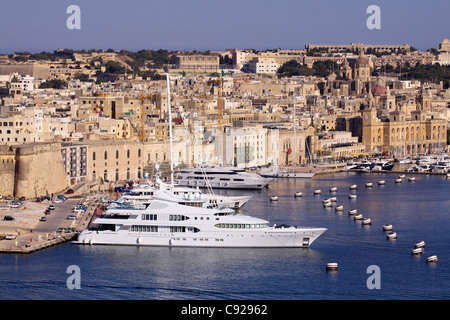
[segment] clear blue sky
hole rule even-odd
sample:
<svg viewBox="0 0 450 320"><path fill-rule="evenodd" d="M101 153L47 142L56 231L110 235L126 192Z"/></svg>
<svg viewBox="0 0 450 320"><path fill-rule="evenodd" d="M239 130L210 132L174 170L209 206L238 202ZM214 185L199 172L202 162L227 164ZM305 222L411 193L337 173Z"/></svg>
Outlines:
<svg viewBox="0 0 450 320"><path fill-rule="evenodd" d="M230 0L226 1L212 0L120 0L0 0L0 53L12 53L16 51L52 51L59 48L80 49L125 49L135 51L142 49L195 50L222 50L228 48L254 48L260 50L270 48L304 48L305 44L348 44L352 42L361 42L369 44L409 44L419 49L436 48L443 38L450 38L450 0L340 0ZM67 7L72 4L81 7L81 30L68 30L65 22L69 16L66 12ZM369 16L366 12L367 7L374 4L381 8L381 30L368 30L365 22Z"/></svg>

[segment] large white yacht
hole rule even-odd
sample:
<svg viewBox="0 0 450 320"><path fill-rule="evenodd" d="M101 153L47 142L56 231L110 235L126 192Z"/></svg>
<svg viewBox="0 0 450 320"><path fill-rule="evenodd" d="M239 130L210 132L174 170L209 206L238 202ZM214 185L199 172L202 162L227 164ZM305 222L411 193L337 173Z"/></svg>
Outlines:
<svg viewBox="0 0 450 320"><path fill-rule="evenodd" d="M236 213L230 209L225 210L188 206L165 199L165 200L154 199L148 206L142 206L138 208L110 208L96 218L88 229L83 230L74 243L81 244L126 245L151 246L194 247L260 247L285 248L308 247L327 229L323 228L297 227L284 227L269 226L269 221L258 218Z"/></svg>
<svg viewBox="0 0 450 320"><path fill-rule="evenodd" d="M276 179L270 178L265 178L255 173L246 172L244 169L232 167L212 166L196 166L198 167L184 169L176 173L175 174L175 183L180 186L207 188L234 189L262 189L270 185Z"/></svg>

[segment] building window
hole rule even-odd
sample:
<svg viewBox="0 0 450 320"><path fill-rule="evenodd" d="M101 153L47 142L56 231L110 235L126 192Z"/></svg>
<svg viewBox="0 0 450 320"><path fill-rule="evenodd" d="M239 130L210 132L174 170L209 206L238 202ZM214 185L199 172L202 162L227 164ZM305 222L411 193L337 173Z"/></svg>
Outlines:
<svg viewBox="0 0 450 320"><path fill-rule="evenodd" d="M120 158L119 157L119 152L120 151L116 150L116 159Z"/></svg>
<svg viewBox="0 0 450 320"><path fill-rule="evenodd" d="M92 158L94 162L96 159L96 154L97 153L93 152L93 157Z"/></svg>

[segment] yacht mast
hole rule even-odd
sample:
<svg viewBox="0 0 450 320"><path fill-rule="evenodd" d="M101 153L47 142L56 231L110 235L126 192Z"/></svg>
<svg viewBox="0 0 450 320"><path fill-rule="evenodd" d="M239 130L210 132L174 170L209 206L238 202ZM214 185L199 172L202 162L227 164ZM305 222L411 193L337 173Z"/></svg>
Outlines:
<svg viewBox="0 0 450 320"><path fill-rule="evenodd" d="M169 146L170 152L169 150L170 156L170 172L171 176L170 181L171 190L173 190L174 184L174 180L173 159L173 148L172 139L173 141L172 134L172 120L171 111L170 94L171 96L170 87L170 80L168 72L166 75L167 85L167 102L168 108L169 128Z"/></svg>

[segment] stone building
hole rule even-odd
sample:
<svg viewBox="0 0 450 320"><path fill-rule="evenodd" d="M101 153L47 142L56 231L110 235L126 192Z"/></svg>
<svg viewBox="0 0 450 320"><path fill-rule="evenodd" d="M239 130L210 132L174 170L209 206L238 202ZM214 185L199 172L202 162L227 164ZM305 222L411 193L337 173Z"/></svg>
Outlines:
<svg viewBox="0 0 450 320"><path fill-rule="evenodd" d="M379 119L375 108L370 108L362 111L363 119L362 128L362 141L365 146L366 152L381 153L397 157L444 151L447 143L447 123L446 119L441 119L430 113L419 110L414 111L409 115L402 111L395 111L389 112L389 118Z"/></svg>
<svg viewBox="0 0 450 320"><path fill-rule="evenodd" d="M0 178L1 182L0 189L0 194L18 197L34 198L40 196L55 194L64 191L68 186L63 160L61 156L61 145L58 143L33 143L14 146L1 146L0 151Z"/></svg>
<svg viewBox="0 0 450 320"><path fill-rule="evenodd" d="M182 70L198 72L216 72L219 68L219 57L214 55L181 55L177 57L177 61L176 68Z"/></svg>

